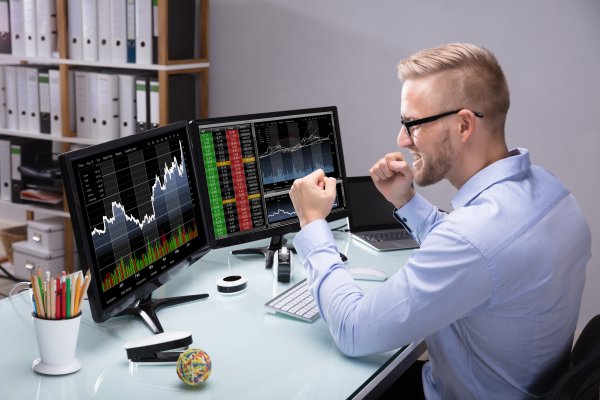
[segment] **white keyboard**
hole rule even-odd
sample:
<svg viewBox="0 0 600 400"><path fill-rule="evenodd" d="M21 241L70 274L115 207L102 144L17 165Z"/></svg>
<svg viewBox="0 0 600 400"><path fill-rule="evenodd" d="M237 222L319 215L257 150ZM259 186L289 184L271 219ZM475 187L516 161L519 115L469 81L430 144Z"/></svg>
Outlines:
<svg viewBox="0 0 600 400"><path fill-rule="evenodd" d="M319 318L320 316L317 306L308 288L307 280L304 279L275 297L265 304L268 309L288 315L308 322L312 322Z"/></svg>

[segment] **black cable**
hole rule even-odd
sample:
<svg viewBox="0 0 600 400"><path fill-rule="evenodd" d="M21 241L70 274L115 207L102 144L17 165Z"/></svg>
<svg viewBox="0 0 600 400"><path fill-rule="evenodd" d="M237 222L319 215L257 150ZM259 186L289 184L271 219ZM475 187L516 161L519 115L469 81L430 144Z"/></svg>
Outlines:
<svg viewBox="0 0 600 400"><path fill-rule="evenodd" d="M22 280L16 278L1 265L0 266L0 271L1 271L7 276L2 277L1 275L0 277L9 279L15 282L21 282Z"/></svg>
<svg viewBox="0 0 600 400"><path fill-rule="evenodd" d="M334 228L331 229L331 231L345 232L347 232L350 230L348 229L341 229L347 226L347 224L345 224L338 227Z"/></svg>

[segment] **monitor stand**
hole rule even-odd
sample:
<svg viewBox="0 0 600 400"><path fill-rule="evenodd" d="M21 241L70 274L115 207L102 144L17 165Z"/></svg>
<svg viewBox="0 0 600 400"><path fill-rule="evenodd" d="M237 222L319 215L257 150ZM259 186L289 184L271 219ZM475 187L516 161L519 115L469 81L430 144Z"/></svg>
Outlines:
<svg viewBox="0 0 600 400"><path fill-rule="evenodd" d="M132 315L141 318L146 325L156 334L165 332L157 316L156 311L163 307L175 305L208 297L208 294L204 293L204 294L182 296L156 299L152 299L151 294L137 301L131 306L122 311L119 315Z"/></svg>
<svg viewBox="0 0 600 400"><path fill-rule="evenodd" d="M230 253L236 255L264 255L265 259L265 268L272 268L275 255L282 246L286 245L287 240L283 238L283 235L277 235L272 237L269 246L249 248L234 250ZM340 256L343 262L347 261L347 257L343 253L339 252ZM293 246L287 246L290 251L295 253L296 252Z"/></svg>
<svg viewBox="0 0 600 400"><path fill-rule="evenodd" d="M272 237L268 246L262 247L247 248L243 249L233 250L230 254L239 255L263 255L265 258L265 268L272 268L275 254L280 249L286 244L287 240L283 238L283 235L277 235ZM288 247L291 251L295 251L292 247Z"/></svg>

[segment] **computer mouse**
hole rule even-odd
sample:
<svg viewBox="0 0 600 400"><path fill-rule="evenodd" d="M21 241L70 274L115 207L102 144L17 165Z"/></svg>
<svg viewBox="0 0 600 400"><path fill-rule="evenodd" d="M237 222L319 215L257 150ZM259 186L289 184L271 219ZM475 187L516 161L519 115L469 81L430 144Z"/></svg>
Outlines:
<svg viewBox="0 0 600 400"><path fill-rule="evenodd" d="M353 278L359 280L384 281L388 278L387 274L383 271L379 269L371 267L354 267L348 269Z"/></svg>

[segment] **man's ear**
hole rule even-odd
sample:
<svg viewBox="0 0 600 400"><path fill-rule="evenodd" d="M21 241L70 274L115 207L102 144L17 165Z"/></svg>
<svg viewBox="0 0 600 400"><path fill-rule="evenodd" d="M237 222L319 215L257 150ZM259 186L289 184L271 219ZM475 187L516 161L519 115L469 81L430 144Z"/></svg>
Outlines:
<svg viewBox="0 0 600 400"><path fill-rule="evenodd" d="M476 117L472 111L466 109L462 109L464 110L459 111L458 115L459 119L459 132L462 141L468 141L474 131L476 124Z"/></svg>

